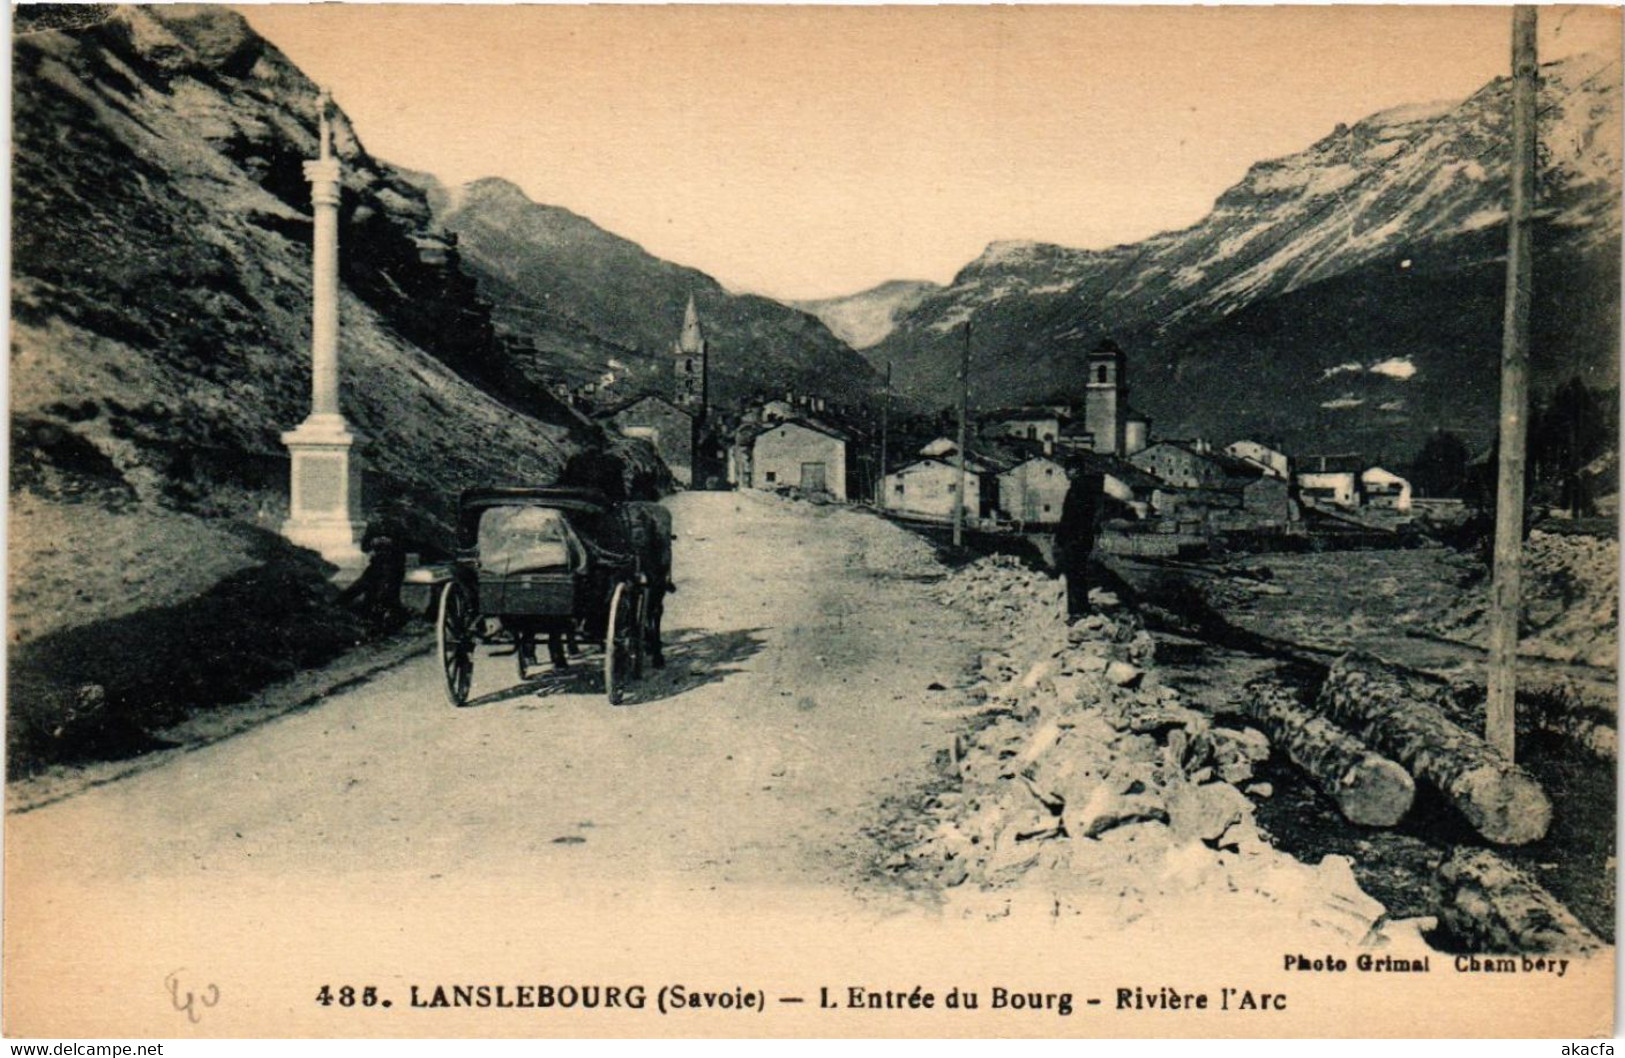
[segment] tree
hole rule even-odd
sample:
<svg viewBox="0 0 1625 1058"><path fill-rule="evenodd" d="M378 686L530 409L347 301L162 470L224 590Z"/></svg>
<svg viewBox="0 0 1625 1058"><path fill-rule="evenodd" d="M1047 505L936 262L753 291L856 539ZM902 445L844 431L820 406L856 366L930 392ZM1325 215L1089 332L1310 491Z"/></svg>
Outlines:
<svg viewBox="0 0 1625 1058"><path fill-rule="evenodd" d="M1466 485L1470 453L1465 443L1455 435L1443 429L1437 429L1426 441L1413 461L1411 469L1411 483L1418 496L1426 498L1453 498L1463 496Z"/></svg>
<svg viewBox="0 0 1625 1058"><path fill-rule="evenodd" d="M1555 493L1556 502L1575 516L1588 514L1591 506L1590 490L1582 472L1584 467L1606 451L1613 443L1601 403L1577 376L1557 388L1543 406L1534 411L1531 418L1529 459L1535 470L1536 479L1549 495Z"/></svg>

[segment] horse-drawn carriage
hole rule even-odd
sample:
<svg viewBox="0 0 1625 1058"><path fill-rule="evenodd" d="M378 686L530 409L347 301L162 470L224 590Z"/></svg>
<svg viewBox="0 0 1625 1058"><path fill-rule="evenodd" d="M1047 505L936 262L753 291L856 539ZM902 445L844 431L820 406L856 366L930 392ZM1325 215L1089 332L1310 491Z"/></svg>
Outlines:
<svg viewBox="0 0 1625 1058"><path fill-rule="evenodd" d="M537 642L545 636L554 666L564 667L566 649L581 644L601 646L604 690L612 705L621 701L631 680L641 677L646 660L661 665L660 621L670 576L670 522L663 509L652 503L613 503L594 488L478 488L464 493L459 504L457 560L426 573L438 587L437 642L448 700L458 707L468 701L477 647L481 644L512 643L520 679L529 678Z"/></svg>

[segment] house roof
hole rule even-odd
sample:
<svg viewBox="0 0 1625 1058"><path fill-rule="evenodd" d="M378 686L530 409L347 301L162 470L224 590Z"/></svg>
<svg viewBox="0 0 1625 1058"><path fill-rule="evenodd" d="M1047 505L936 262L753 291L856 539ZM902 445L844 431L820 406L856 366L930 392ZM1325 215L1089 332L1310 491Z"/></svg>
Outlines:
<svg viewBox="0 0 1625 1058"><path fill-rule="evenodd" d="M798 426L845 443L850 441L850 436L844 431L820 420L804 416L794 416L770 423L764 423L741 430L744 439L752 443L762 435L788 425Z"/></svg>
<svg viewBox="0 0 1625 1058"><path fill-rule="evenodd" d="M1243 445L1253 446L1264 451L1285 457L1286 453L1274 446L1246 437L1233 440L1226 448L1232 448Z"/></svg>
<svg viewBox="0 0 1625 1058"><path fill-rule="evenodd" d="M1297 469L1298 474L1309 473L1351 473L1358 474L1363 468L1363 460L1358 454L1325 454L1304 456Z"/></svg>
<svg viewBox="0 0 1625 1058"><path fill-rule="evenodd" d="M686 416L692 417L692 412L677 405L669 399L657 393L649 393L645 392L601 409L594 413L594 417L598 419L607 419L612 418L633 407L646 401L657 401L670 409Z"/></svg>
<svg viewBox="0 0 1625 1058"><path fill-rule="evenodd" d="M906 473L916 468L933 465L953 471L958 469L954 460L947 458L926 457L915 459L895 467L887 475ZM977 459L973 454L966 462L965 471L979 476L998 473L999 467Z"/></svg>
<svg viewBox="0 0 1625 1058"><path fill-rule="evenodd" d="M1223 469L1228 477L1243 479L1249 482L1264 476L1264 470L1257 463L1216 451L1203 456L1216 463Z"/></svg>
<svg viewBox="0 0 1625 1058"><path fill-rule="evenodd" d="M1070 466L1092 472L1109 474L1135 489L1151 489L1162 485L1161 479L1147 472L1121 457L1105 453L1083 452L1068 455L1064 461Z"/></svg>
<svg viewBox="0 0 1625 1058"><path fill-rule="evenodd" d="M1053 406L1039 405L1030 405L1026 406L1001 408L986 412L978 417L984 422L995 423L1006 421L1028 419L1057 419L1063 422L1070 421L1071 416Z"/></svg>

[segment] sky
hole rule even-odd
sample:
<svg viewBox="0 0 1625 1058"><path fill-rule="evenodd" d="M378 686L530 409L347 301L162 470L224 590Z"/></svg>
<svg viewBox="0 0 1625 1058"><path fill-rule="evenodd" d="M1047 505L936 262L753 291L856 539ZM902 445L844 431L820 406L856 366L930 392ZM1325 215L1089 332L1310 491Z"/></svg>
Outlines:
<svg viewBox="0 0 1625 1058"><path fill-rule="evenodd" d="M457 184L489 175L507 178L537 201L568 208L666 258L704 270L732 289L791 299L843 295L892 279L948 280L994 240L1036 240L1086 248L1114 245L1195 223L1253 162L1298 152L1342 124L1393 106L1464 98L1509 68L1510 11L1502 7L1097 7L491 6L280 4L238 8L312 78L331 87L371 154ZM1620 49L1618 8L1541 8L1540 59Z"/></svg>

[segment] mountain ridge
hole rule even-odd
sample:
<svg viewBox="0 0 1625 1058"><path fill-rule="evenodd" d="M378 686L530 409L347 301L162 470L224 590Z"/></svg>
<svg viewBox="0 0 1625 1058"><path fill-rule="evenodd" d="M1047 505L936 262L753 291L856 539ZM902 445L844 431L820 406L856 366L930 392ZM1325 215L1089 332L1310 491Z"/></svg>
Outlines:
<svg viewBox="0 0 1625 1058"><path fill-rule="evenodd" d="M1505 247L1505 163L1507 79L1501 77L1456 104L1395 107L1334 130L1297 154L1256 162L1197 223L1129 244L1090 250L1026 241L995 241L945 288L923 298L882 341L864 351L873 363L896 362L900 386L939 404L951 400L958 352L950 336L971 320L981 349L972 384L984 406L1037 398L1079 382L1081 353L1108 334L1125 344L1142 404L1171 431L1215 434L1264 429L1274 410L1223 395L1224 415L1203 412L1215 392L1234 385L1214 348L1231 350L1244 330L1257 352L1229 365L1249 389L1300 407L1298 435L1365 444L1387 432L1409 445L1450 402L1432 393L1425 414L1395 404L1436 385L1457 388L1468 377L1470 414L1449 416L1480 436L1492 425L1493 359L1500 317L1485 301ZM1617 297L1606 294L1619 267L1619 63L1614 57L1580 56L1542 67L1542 174L1537 246L1546 283L1535 287L1547 348L1584 330L1583 342L1536 367L1543 386L1575 373L1602 388L1617 382ZM1386 400L1359 387L1340 408L1326 407L1346 395L1326 392L1324 370L1352 359L1370 365L1409 354L1418 370L1404 380L1372 376L1391 388ZM1346 316L1353 305L1387 318L1388 335L1361 328L1367 347L1351 349ZM1588 328L1553 316L1559 309L1586 313L1603 325ZM1283 301L1296 311L1259 332L1260 321ZM1457 337L1435 333L1432 317L1443 313L1457 326ZM1429 287L1437 303L1417 303L1414 292Z"/></svg>
<svg viewBox="0 0 1625 1058"><path fill-rule="evenodd" d="M670 349L679 332L688 298L694 297L710 347L713 398L723 405L789 389L855 404L869 399L877 386L876 374L867 362L810 313L763 296L730 292L719 280L697 269L659 258L636 243L564 207L535 202L518 185L501 177L487 177L450 189L435 181L427 192L438 222L456 236L462 261L478 281L501 329L540 352L530 368L537 374L587 382L610 368L616 392L662 391L670 386Z"/></svg>

